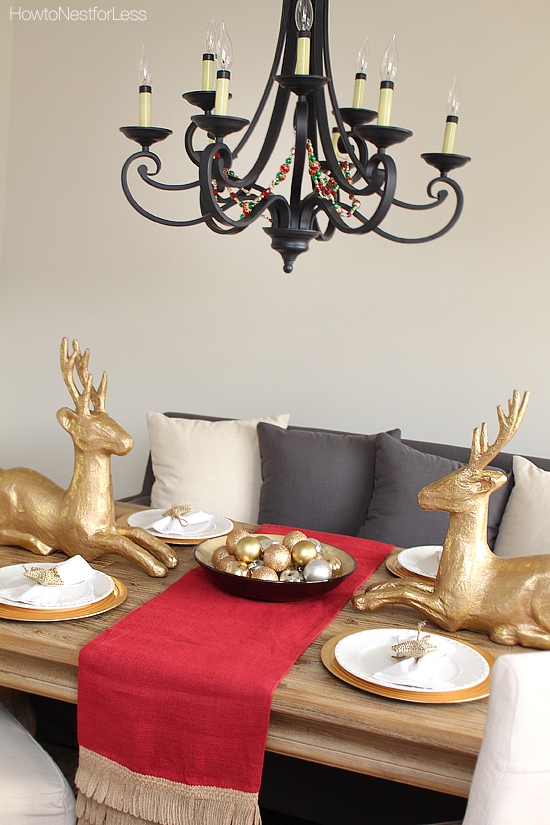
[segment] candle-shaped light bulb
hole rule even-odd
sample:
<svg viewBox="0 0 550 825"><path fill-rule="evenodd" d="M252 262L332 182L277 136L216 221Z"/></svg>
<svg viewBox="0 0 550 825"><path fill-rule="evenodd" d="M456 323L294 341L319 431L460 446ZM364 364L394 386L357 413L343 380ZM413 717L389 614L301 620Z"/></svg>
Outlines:
<svg viewBox="0 0 550 825"><path fill-rule="evenodd" d="M313 8L311 0L297 0L295 11L295 20L298 31L297 50L296 64L295 73L299 75L308 75L310 64L310 44L311 36L310 34L313 23Z"/></svg>
<svg viewBox="0 0 550 825"><path fill-rule="evenodd" d="M455 77L447 99L447 116L444 135L442 153L453 153L458 121L458 111L460 107L461 99L461 93L460 86Z"/></svg>
<svg viewBox="0 0 550 825"><path fill-rule="evenodd" d="M389 126L390 124L394 80L397 72L398 56L394 34L384 54L380 68L381 79L379 103L378 116L378 125Z"/></svg>
<svg viewBox="0 0 550 825"><path fill-rule="evenodd" d="M226 115L228 107L230 78L230 69L232 62L232 44L224 24L222 21L220 35L216 48L218 67L216 83L215 110L215 114L220 115Z"/></svg>
<svg viewBox="0 0 550 825"><path fill-rule="evenodd" d="M152 92L150 66L151 64L149 56L143 45L138 67L139 79L139 126L150 127L152 122Z"/></svg>
<svg viewBox="0 0 550 825"><path fill-rule="evenodd" d="M369 52L368 39L366 36L358 53L357 64L357 68L355 76L354 92L352 108L363 108L363 105L367 75L367 70L369 58Z"/></svg>
<svg viewBox="0 0 550 825"><path fill-rule="evenodd" d="M202 59L202 89L206 91L212 90L214 86L214 77L217 37L217 32L213 16L206 31L205 42L205 48Z"/></svg>

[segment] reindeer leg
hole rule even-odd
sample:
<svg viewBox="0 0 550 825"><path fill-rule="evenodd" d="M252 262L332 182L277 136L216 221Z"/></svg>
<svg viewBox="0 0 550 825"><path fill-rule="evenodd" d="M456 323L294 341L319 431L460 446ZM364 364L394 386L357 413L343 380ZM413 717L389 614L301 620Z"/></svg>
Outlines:
<svg viewBox="0 0 550 825"><path fill-rule="evenodd" d="M177 566L178 560L172 549L162 540L152 535L142 528L131 527L127 527L123 525L116 525L116 531L118 534L126 537L136 544L151 552L155 557L169 568Z"/></svg>
<svg viewBox="0 0 550 825"><path fill-rule="evenodd" d="M49 546L31 534L18 531L14 529L6 529L0 529L0 545L13 545L21 547L39 555L48 555L53 552L55 548Z"/></svg>
<svg viewBox="0 0 550 825"><path fill-rule="evenodd" d="M400 579L373 586L361 596L355 596L352 601L353 605L360 610L366 610L373 611L387 604L399 604L416 609L445 629L455 629L447 626L449 621L439 598L434 591L434 585L419 581Z"/></svg>
<svg viewBox="0 0 550 825"><path fill-rule="evenodd" d="M157 560L152 554L133 543L130 539L116 533L94 534L89 545L79 547L78 551L88 562L101 556L111 554L118 555L129 560L139 566L149 575L155 577L166 577L167 570L165 565ZM174 556L169 549L170 557Z"/></svg>

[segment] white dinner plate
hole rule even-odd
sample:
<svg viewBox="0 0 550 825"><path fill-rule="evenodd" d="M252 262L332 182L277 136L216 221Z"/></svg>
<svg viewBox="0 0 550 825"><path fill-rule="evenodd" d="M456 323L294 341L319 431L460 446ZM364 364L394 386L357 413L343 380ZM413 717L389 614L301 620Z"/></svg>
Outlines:
<svg viewBox="0 0 550 825"><path fill-rule="evenodd" d="M353 633L340 640L334 650L336 661L344 670L363 680L374 684L397 687L401 690L448 692L474 687L486 679L490 671L488 662L476 649L455 639L429 632L429 642L438 647L438 652L427 654L419 659L396 660L391 647L406 638L416 638L416 631L407 631L397 628L380 628ZM417 667L421 678L415 683L407 685L397 680L396 674L400 667L411 669Z"/></svg>
<svg viewBox="0 0 550 825"><path fill-rule="evenodd" d="M127 517L127 522L130 526L143 528L148 532L163 539L167 542L181 540L190 542L194 540L198 542L207 539L220 537L230 532L234 528L234 523L226 517L213 514L210 520L186 526L176 533L161 533L151 528L151 525L162 518L165 509L151 509L136 512Z"/></svg>
<svg viewBox="0 0 550 825"><path fill-rule="evenodd" d="M404 568L409 571L425 577L435 579L438 571L439 563L442 549L442 545L427 545L412 547L404 550L399 553L397 558L400 565Z"/></svg>
<svg viewBox="0 0 550 825"><path fill-rule="evenodd" d="M95 570L93 576L86 581L54 588L43 586L45 590L50 591L54 589L63 591L61 598L53 604L40 600L28 603L9 598L5 595L0 595L0 603L12 606L16 605L22 608L48 610L57 610L61 608L86 606L106 598L114 589L113 579L105 573ZM49 569L57 565L53 563L36 562L33 560L26 564L12 565L0 568L0 590L30 585L31 581L24 574L24 568L37 567L45 569Z"/></svg>

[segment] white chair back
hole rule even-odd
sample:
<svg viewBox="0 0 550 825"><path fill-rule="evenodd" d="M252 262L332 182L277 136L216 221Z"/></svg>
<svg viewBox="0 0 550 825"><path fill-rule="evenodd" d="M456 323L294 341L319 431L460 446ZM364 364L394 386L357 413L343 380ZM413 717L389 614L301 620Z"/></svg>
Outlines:
<svg viewBox="0 0 550 825"><path fill-rule="evenodd" d="M492 671L491 690L486 725L480 752L476 766L463 825L550 825L550 715L546 704L550 696L550 651L531 651L523 653L502 655L497 660Z"/></svg>

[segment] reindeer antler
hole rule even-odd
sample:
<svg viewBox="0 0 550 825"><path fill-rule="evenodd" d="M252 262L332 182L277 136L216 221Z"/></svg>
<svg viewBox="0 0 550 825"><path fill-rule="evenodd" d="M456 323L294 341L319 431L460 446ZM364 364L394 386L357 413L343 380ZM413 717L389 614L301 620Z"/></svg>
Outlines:
<svg viewBox="0 0 550 825"><path fill-rule="evenodd" d="M521 398L518 391L514 390L511 398L508 402L508 416L504 412L501 405L497 406L497 415L499 422L499 432L495 441L492 445L488 445L487 425L484 421L480 427L474 429L473 434L471 453L468 466L477 473L486 467L512 438L519 428L529 400L530 392L525 392Z"/></svg>
<svg viewBox="0 0 550 825"><path fill-rule="evenodd" d="M71 355L68 354L68 339L64 337L61 344L60 357L62 374L70 395L73 400L77 412L82 415L90 414L90 401L95 412L100 412L104 411L107 381L107 376L104 371L98 390L93 387L93 376L88 372L89 348L82 354L77 340L73 340L73 351ZM77 388L74 376L75 367L83 387L82 392Z"/></svg>

